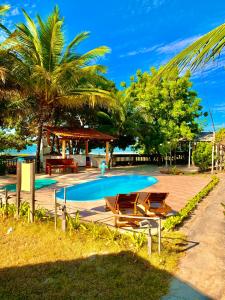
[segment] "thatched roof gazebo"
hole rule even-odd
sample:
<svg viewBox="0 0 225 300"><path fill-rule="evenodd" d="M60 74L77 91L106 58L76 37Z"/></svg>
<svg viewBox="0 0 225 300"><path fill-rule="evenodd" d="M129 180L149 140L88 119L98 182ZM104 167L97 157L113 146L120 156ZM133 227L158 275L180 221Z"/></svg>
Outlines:
<svg viewBox="0 0 225 300"><path fill-rule="evenodd" d="M75 128L57 127L52 127L48 126L44 127L44 129L45 134L46 132L47 138L47 142L49 146L51 143L50 136L55 136L58 138L62 145L62 158L66 158L66 146L67 142L71 141L80 141L85 143L85 144L86 166L88 163L88 156L89 152L88 145L89 141L102 141L106 143L106 163L108 163L109 159L109 143L115 139L113 136L103 133L94 129L88 128Z"/></svg>

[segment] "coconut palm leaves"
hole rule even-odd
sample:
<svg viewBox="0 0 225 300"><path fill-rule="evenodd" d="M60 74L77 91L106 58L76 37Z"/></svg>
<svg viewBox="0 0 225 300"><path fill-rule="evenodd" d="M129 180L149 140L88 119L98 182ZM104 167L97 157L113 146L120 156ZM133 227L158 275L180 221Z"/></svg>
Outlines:
<svg viewBox="0 0 225 300"><path fill-rule="evenodd" d="M180 71L187 67L191 70L194 70L201 67L210 62L215 60L221 53L225 45L225 23L224 23L201 37L192 44L186 48L177 55L172 59L166 65L161 71L160 74L165 73L169 74L178 67Z"/></svg>
<svg viewBox="0 0 225 300"><path fill-rule="evenodd" d="M0 15L2 15L10 9L10 6L8 5L0 5Z"/></svg>
<svg viewBox="0 0 225 300"><path fill-rule="evenodd" d="M66 48L63 30L63 20L60 16L57 6L45 22L37 15L37 24L33 21L27 13L23 11L26 20L26 24L18 24L16 29L2 44L1 51L7 53L8 59L7 64L12 61L12 66L9 74L16 79L17 84L27 91L28 94L34 94L39 97L43 105L56 104L68 104L72 106L80 105L80 101L83 95L86 103L90 96L90 103L93 104L95 98L97 102L109 107L112 103L113 99L109 92L96 88L96 83L100 83L106 80L100 75L105 71L105 67L96 64L96 60L111 51L106 46L102 46L89 51L83 54L79 54L77 50L78 45L85 39L89 37L89 33L85 32L78 34Z"/></svg>
<svg viewBox="0 0 225 300"><path fill-rule="evenodd" d="M115 105L115 101L109 89L105 88L107 81L102 75L106 70L104 66L96 64L97 59L110 52L109 48L105 46L101 46L91 50L81 55L77 49L80 43L89 37L89 33L85 32L78 34L66 47L63 29L64 20L60 16L58 7L56 7L51 15L45 21L38 15L36 21L32 20L30 16L23 10L26 23L18 24L15 31L9 34L5 41L0 45L0 65L5 72L2 76L2 80L6 80L6 87L9 83L22 93L24 99L35 99L36 103L36 107L35 116L37 120L37 161L39 161L40 145L43 125L46 123L51 124L54 112L59 106L80 107L88 104L92 106L97 104L108 108Z"/></svg>

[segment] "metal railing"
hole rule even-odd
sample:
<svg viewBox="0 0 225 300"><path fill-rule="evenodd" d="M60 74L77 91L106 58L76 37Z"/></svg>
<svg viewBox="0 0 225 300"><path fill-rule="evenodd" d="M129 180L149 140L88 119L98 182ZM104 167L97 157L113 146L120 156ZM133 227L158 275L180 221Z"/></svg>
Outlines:
<svg viewBox="0 0 225 300"><path fill-rule="evenodd" d="M161 251L161 217L159 216L151 216L153 217L145 216L136 216L124 214L117 214L108 212L104 212L98 211L94 209L90 209L73 206L67 204L66 193L66 189L64 186L64 196L60 204L57 200L57 190L54 190L53 196L55 208L54 210L55 228L56 230L57 226L57 222L58 210L60 207L62 214L61 213L62 221L62 231L66 231L67 226L66 222L66 215L69 214L71 215L76 214L77 211L82 212L82 211L103 215L106 217L113 218L111 217L118 218L122 218L140 220L141 226L140 228L147 228L148 232L147 237L148 250L148 254L151 255L152 251L152 221L156 221L157 225L158 248L158 252L160 255ZM70 212L68 212L68 207L70 210ZM147 227L143 226L147 225Z"/></svg>
<svg viewBox="0 0 225 300"><path fill-rule="evenodd" d="M163 156L155 154L148 155L130 154L114 154L112 160L113 167L114 166L133 165L150 164L161 165L165 164L165 159ZM178 152L176 153L172 153L171 158L168 154L167 158L168 164L170 160L174 163L174 162L178 164L187 164L188 162L188 152Z"/></svg>

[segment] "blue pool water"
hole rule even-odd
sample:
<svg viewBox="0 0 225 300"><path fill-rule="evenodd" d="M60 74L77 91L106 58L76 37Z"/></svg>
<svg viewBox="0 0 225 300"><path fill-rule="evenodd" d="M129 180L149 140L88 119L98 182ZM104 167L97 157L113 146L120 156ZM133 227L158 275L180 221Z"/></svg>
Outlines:
<svg viewBox="0 0 225 300"><path fill-rule="evenodd" d="M121 176L117 176L105 177L95 180L89 182L83 183L68 187L66 190L66 199L70 201L83 201L81 202L89 201L93 201L101 199L108 196L114 196L120 193L128 193L138 191L150 186L154 184L158 181L156 178L150 176L138 175L125 175ZM62 188L57 194L57 198L61 200L63 199L64 191Z"/></svg>
<svg viewBox="0 0 225 300"><path fill-rule="evenodd" d="M53 179L45 178L43 179L39 179L35 180L35 190L42 189L40 188L46 187L53 184L57 183L57 181ZM16 184L10 184L3 186L2 189L5 189L9 191L14 192L16 191Z"/></svg>

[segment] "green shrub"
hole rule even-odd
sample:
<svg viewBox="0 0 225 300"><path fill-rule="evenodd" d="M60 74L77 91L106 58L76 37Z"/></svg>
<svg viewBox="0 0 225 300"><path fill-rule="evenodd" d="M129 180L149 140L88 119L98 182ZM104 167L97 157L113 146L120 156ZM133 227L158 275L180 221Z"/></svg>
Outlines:
<svg viewBox="0 0 225 300"><path fill-rule="evenodd" d="M141 232L139 233L137 232L133 232L133 233L130 237L133 244L136 252L138 252L143 246L147 241L146 235L145 232Z"/></svg>
<svg viewBox="0 0 225 300"><path fill-rule="evenodd" d="M7 216L10 217L14 217L14 216L16 212L16 206L13 204L3 204L0 208L0 216L3 217Z"/></svg>
<svg viewBox="0 0 225 300"><path fill-rule="evenodd" d="M212 179L208 185L203 188L200 192L191 199L189 200L185 206L177 215L173 216L167 218L163 225L163 228L167 230L171 230L175 228L177 226L182 224L182 223L190 214L196 207L199 202L205 197L209 194L209 193L214 187L214 186L218 184L219 180L219 178L215 176L212 176Z"/></svg>
<svg viewBox="0 0 225 300"><path fill-rule="evenodd" d="M197 143L195 150L194 150L192 155L195 165L199 167L201 171L205 171L206 170L210 167L212 160L212 145L211 143L201 142L199 143Z"/></svg>

